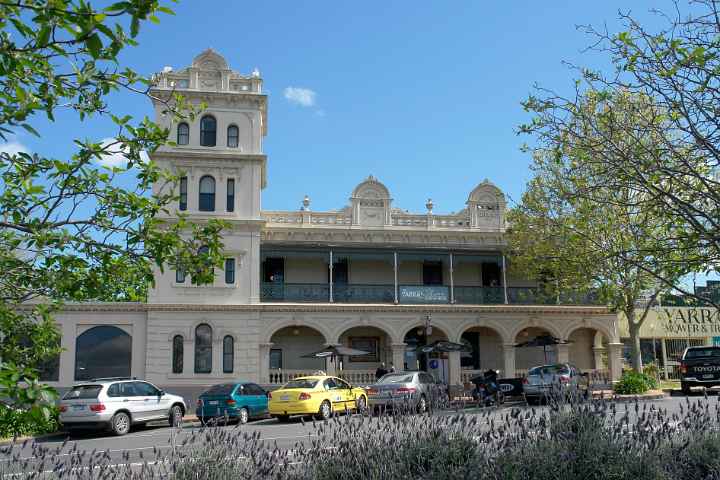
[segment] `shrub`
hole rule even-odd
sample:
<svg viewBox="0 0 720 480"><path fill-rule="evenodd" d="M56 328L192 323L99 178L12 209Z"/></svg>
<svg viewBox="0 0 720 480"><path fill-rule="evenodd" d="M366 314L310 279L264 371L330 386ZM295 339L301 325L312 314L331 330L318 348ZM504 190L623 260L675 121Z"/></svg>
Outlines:
<svg viewBox="0 0 720 480"><path fill-rule="evenodd" d="M27 435L38 435L55 432L59 429L59 412L57 408L53 407L46 407L48 411L44 413L37 409L20 409L0 404L0 438L8 438Z"/></svg>
<svg viewBox="0 0 720 480"><path fill-rule="evenodd" d="M632 371L625 371L619 381L614 386L615 393L620 394L641 394L647 392L648 390L657 388L657 380L645 374Z"/></svg>

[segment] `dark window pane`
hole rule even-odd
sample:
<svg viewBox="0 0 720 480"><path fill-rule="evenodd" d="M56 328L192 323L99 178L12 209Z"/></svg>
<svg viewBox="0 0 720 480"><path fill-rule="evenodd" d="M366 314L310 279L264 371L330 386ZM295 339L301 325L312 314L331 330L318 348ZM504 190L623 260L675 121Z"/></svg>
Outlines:
<svg viewBox="0 0 720 480"><path fill-rule="evenodd" d="M284 279L284 258L266 258L263 264L263 282L268 283L283 283Z"/></svg>
<svg viewBox="0 0 720 480"><path fill-rule="evenodd" d="M442 285L442 262L424 262L423 267L423 285Z"/></svg>
<svg viewBox="0 0 720 480"><path fill-rule="evenodd" d="M180 145L187 145L189 142L189 127L187 123L179 123L177 131L177 143Z"/></svg>
<svg viewBox="0 0 720 480"><path fill-rule="evenodd" d="M199 211L215 211L215 179L211 176L206 175L200 179L199 190Z"/></svg>
<svg viewBox="0 0 720 480"><path fill-rule="evenodd" d="M234 192L235 183L234 179L227 179L227 194L226 209L229 213L234 211L234 206L235 190Z"/></svg>
<svg viewBox="0 0 720 480"><path fill-rule="evenodd" d="M231 258L227 258L225 262L225 278L226 284L233 284L235 281L235 259Z"/></svg>
<svg viewBox="0 0 720 480"><path fill-rule="evenodd" d="M501 269L499 263L487 263L485 262L481 264L482 286L492 287L501 286Z"/></svg>
<svg viewBox="0 0 720 480"><path fill-rule="evenodd" d="M183 211L187 210L187 177L180 177L180 184L179 189L180 187L179 198L179 210Z"/></svg>
<svg viewBox="0 0 720 480"><path fill-rule="evenodd" d="M210 326L206 324L200 324L195 331L195 373L211 373L212 369L212 330Z"/></svg>
<svg viewBox="0 0 720 480"><path fill-rule="evenodd" d="M234 353L234 341L233 337L228 335L224 337L223 342L223 373L233 373Z"/></svg>
<svg viewBox="0 0 720 480"><path fill-rule="evenodd" d="M64 395L63 398L68 400L77 399L92 399L97 398L103 386L97 385L78 385L80 386L75 386Z"/></svg>
<svg viewBox="0 0 720 480"><path fill-rule="evenodd" d="M152 385L145 382L134 382L135 392L136 396L159 396L159 390Z"/></svg>
<svg viewBox="0 0 720 480"><path fill-rule="evenodd" d="M230 395L236 387L236 384L219 384L213 386L203 393L201 396L220 395Z"/></svg>
<svg viewBox="0 0 720 480"><path fill-rule="evenodd" d="M181 335L177 335L173 337L172 356L172 373L178 374L183 372L184 341L183 337Z"/></svg>
<svg viewBox="0 0 720 480"><path fill-rule="evenodd" d="M231 148L237 148L239 143L239 131L237 126L232 125L228 127L227 132L227 146Z"/></svg>
<svg viewBox="0 0 720 480"><path fill-rule="evenodd" d="M176 283L184 283L185 281L185 273L179 270L177 270L176 273Z"/></svg>
<svg viewBox="0 0 720 480"><path fill-rule="evenodd" d="M283 369L282 354L282 349L270 349L270 364L269 369Z"/></svg>
<svg viewBox="0 0 720 480"><path fill-rule="evenodd" d="M131 336L119 328L112 326L96 326L79 335L76 341L76 351L75 380L84 380L103 377L129 377L131 373L132 341Z"/></svg>
<svg viewBox="0 0 720 480"><path fill-rule="evenodd" d="M202 118L200 124L201 129L200 134L200 144L203 146L207 146L211 147L216 145L216 121L214 117L207 115Z"/></svg>

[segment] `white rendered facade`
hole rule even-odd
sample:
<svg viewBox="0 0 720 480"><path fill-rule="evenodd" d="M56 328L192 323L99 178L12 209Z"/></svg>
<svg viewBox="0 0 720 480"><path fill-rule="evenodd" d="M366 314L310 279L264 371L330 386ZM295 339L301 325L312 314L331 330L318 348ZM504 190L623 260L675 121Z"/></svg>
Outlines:
<svg viewBox="0 0 720 480"><path fill-rule="evenodd" d="M153 155L158 164L184 176L186 183L176 210L195 223L221 217L231 225L223 234L226 257L234 275L218 268L213 285L195 286L172 270L158 271L146 304L70 304L59 317L63 348L57 385L66 386L82 378L85 370L104 376L123 370L165 387L198 387L229 379L245 379L263 384L281 383L294 375L320 368L340 374L357 383L367 383L380 362L403 368L428 367L451 384L458 384L480 369L499 368L502 376L514 376L545 360L541 351L515 348L515 344L544 332L573 343L552 348L551 360L575 362L582 370L607 370L614 379L620 374L620 345L616 317L603 307L578 304L546 305L533 302L533 283L507 277L504 258L505 202L502 192L486 179L468 194L464 209L452 215L437 215L430 200L424 213L412 214L395 207L388 188L371 175L352 190L347 207L328 212L313 212L308 198L300 211L262 211L260 194L266 182L266 160L261 143L267 132L267 101L258 72L245 76L232 71L221 56L209 49L196 57L189 68L161 73L152 95L165 100L176 90L194 104L204 103L207 108L184 126L171 124L160 100L154 106L157 121L169 128L175 145L165 146ZM95 355L85 351L95 338L85 332L102 325L115 327L124 334L114 336L107 328L97 341L113 343L128 368L109 371L82 364ZM413 353L415 346L438 339L469 343L473 349L472 358L455 353L422 359ZM347 359L342 365L303 357L307 353L337 343L370 351L365 358ZM209 123L201 124L208 115L215 121L214 146L209 146Z"/></svg>

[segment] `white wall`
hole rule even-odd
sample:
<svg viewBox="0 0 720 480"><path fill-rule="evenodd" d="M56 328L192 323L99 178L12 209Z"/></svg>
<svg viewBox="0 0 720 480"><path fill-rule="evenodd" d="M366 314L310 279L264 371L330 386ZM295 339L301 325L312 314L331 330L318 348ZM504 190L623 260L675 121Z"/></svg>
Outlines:
<svg viewBox="0 0 720 480"><path fill-rule="evenodd" d="M348 275L350 284L363 284L367 285L390 284L394 284L394 270L392 262L377 260L353 260L351 257L348 264Z"/></svg>
<svg viewBox="0 0 720 480"><path fill-rule="evenodd" d="M568 340L572 343L569 344L569 361L581 370L590 369L594 369L594 360L593 347L595 334L595 330L587 328L582 328L571 333Z"/></svg>

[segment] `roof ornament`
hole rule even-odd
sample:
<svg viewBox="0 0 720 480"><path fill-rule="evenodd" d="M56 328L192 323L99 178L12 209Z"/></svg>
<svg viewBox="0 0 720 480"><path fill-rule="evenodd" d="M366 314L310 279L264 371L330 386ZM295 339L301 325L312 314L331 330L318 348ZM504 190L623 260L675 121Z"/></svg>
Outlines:
<svg viewBox="0 0 720 480"><path fill-rule="evenodd" d="M260 76L260 72L258 68L256 67L255 67L252 73L252 77L257 78L261 77Z"/></svg>
<svg viewBox="0 0 720 480"><path fill-rule="evenodd" d="M301 211L309 211L310 209L310 205L311 201L308 195L305 195L303 199L302 204Z"/></svg>
<svg viewBox="0 0 720 480"><path fill-rule="evenodd" d="M429 197L425 205L428 212L428 214L432 214L433 212L434 203L433 202Z"/></svg>

